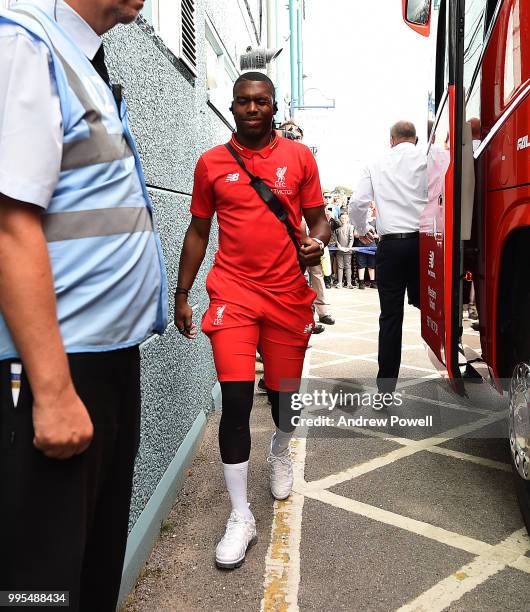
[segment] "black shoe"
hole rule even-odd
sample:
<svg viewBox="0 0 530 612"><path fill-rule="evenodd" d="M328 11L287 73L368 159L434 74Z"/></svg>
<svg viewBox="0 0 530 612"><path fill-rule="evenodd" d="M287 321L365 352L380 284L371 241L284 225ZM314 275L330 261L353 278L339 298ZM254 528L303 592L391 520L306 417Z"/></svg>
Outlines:
<svg viewBox="0 0 530 612"><path fill-rule="evenodd" d="M361 290L364 290L365 289L365 285L363 281L360 281L359 284L358 288Z"/></svg>
<svg viewBox="0 0 530 612"><path fill-rule="evenodd" d="M377 285L375 281L371 281L370 285L368 286L373 289L377 289Z"/></svg>
<svg viewBox="0 0 530 612"><path fill-rule="evenodd" d="M258 382L257 387L259 390L260 391L266 393L267 391L267 390L264 379L265 378L261 377Z"/></svg>
<svg viewBox="0 0 530 612"><path fill-rule="evenodd" d="M325 331L325 327L319 323L316 323L312 331L312 334L319 334Z"/></svg>
<svg viewBox="0 0 530 612"><path fill-rule="evenodd" d="M478 321L476 322L471 323L471 328L475 331L480 331L480 329Z"/></svg>
<svg viewBox="0 0 530 612"><path fill-rule="evenodd" d="M335 320L332 316L328 314L329 315L320 316L319 319L320 322L325 324L328 325L333 325L335 324Z"/></svg>

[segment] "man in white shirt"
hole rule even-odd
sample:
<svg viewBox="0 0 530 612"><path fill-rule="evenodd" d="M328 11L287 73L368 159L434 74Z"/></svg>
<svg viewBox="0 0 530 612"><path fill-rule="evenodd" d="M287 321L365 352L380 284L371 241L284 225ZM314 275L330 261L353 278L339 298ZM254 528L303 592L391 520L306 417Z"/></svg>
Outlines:
<svg viewBox="0 0 530 612"><path fill-rule="evenodd" d="M151 221L150 205L123 106L113 96L103 58L101 35L118 23L131 23L143 6L143 0L25 0L0 13L0 477L2 502L0 506L0 590L69 591L69 610L113 612L116 608L126 543L134 461L138 449L140 413L140 341L165 327L164 272ZM145 283L147 269L152 283Z"/></svg>
<svg viewBox="0 0 530 612"><path fill-rule="evenodd" d="M416 146L417 139L414 125L406 121L400 121L391 127L390 138L391 150L363 170L356 192L350 205L350 216L360 235L362 241L366 243L373 239L373 231L368 224L368 213L372 199L376 205L378 234L380 238L376 258L376 276L381 308L378 357L379 367L377 382L380 391L393 392L399 375L405 289L407 291L409 303L419 308L419 221L420 215L427 202L427 162L425 154Z"/></svg>

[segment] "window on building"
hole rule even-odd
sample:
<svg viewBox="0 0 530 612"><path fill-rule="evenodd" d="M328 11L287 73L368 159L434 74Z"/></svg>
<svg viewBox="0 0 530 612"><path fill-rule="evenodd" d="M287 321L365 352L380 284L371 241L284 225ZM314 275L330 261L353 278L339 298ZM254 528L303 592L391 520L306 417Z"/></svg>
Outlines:
<svg viewBox="0 0 530 612"><path fill-rule="evenodd" d="M234 62L224 46L213 25L209 19L207 19L205 28L206 44L206 73L208 100L225 119L231 124L233 124L233 117L228 109L232 98L232 93L233 85L238 76L238 72Z"/></svg>
<svg viewBox="0 0 530 612"><path fill-rule="evenodd" d="M193 75L197 75L196 17L196 0L146 0L142 14L147 21L152 24L155 31L174 54L181 59Z"/></svg>

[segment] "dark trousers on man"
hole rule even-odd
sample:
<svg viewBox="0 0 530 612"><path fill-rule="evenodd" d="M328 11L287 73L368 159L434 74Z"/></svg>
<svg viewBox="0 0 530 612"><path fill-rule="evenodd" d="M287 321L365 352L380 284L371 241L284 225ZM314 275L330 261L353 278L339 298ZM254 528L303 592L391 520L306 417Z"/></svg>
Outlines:
<svg viewBox="0 0 530 612"><path fill-rule="evenodd" d="M140 423L140 363L138 347L107 352L74 354L68 356L73 381L78 394L88 410L94 425L94 436L90 447L82 454L63 461L47 458L33 446L32 394L24 373L18 404L14 406L10 382L10 361L0 361L0 590L70 591L70 610L88 612L114 612L118 596L127 537L134 462L139 443Z"/></svg>
<svg viewBox="0 0 530 612"><path fill-rule="evenodd" d="M419 234L414 234L403 238L391 238L383 237L378 246L376 257L376 273L381 312L379 320L379 334L378 357L379 369L377 377L377 384L380 391L385 392L391 392L395 390L400 367L402 342L402 327L404 311L404 302L405 290L407 291L409 303L419 308Z"/></svg>

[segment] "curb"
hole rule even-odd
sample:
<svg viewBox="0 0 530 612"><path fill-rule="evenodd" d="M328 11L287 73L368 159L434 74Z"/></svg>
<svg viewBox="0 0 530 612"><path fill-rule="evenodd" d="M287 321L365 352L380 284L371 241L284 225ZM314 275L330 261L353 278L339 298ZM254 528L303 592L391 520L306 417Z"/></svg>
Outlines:
<svg viewBox="0 0 530 612"><path fill-rule="evenodd" d="M176 495L181 488L186 477L186 472L194 457L202 438L207 420L205 413L201 411L197 417L155 490L130 532L128 538L118 604L118 608L123 604L126 598L133 589L145 563L159 535L161 522L167 517L173 505Z"/></svg>

